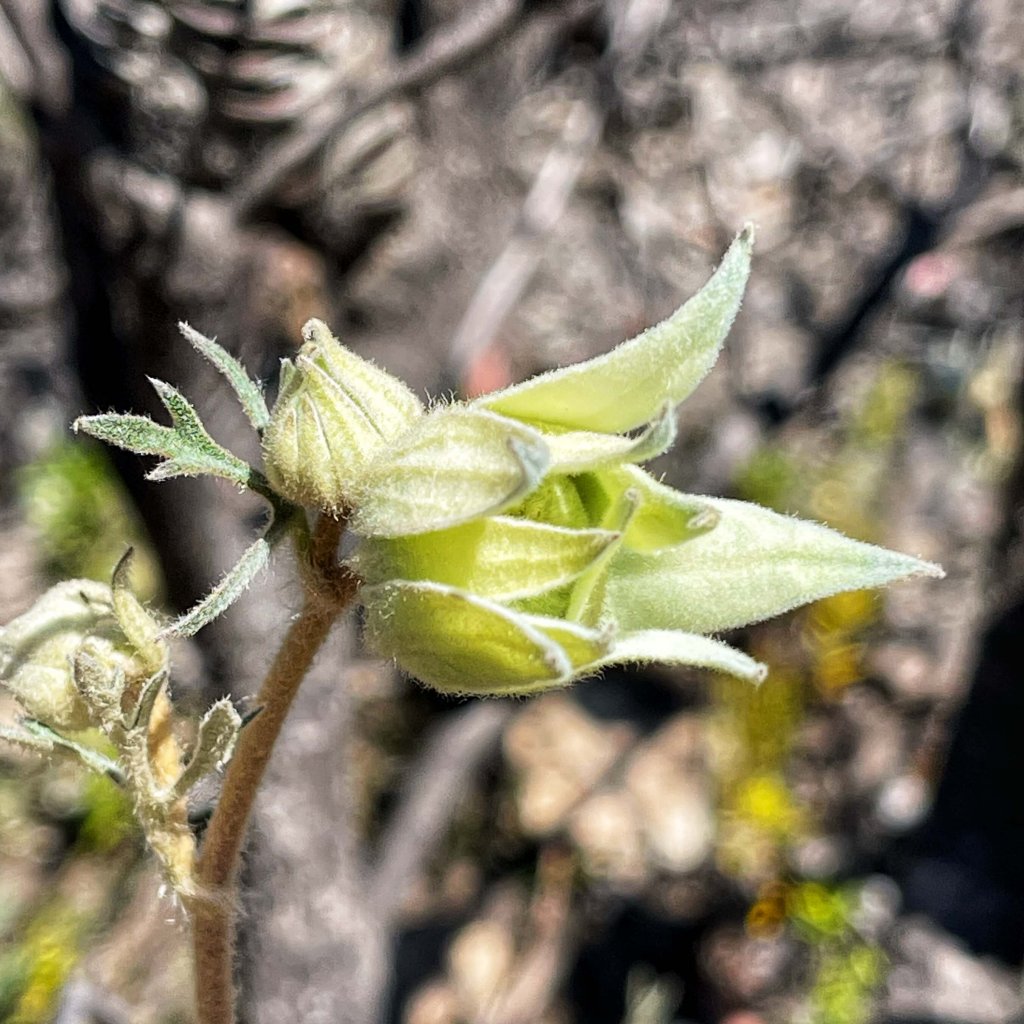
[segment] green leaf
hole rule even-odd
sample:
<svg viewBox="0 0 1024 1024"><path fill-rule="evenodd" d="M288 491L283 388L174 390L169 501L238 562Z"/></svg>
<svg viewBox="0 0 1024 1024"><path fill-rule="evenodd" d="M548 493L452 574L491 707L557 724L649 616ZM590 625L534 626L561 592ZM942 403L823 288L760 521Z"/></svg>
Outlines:
<svg viewBox="0 0 1024 1024"><path fill-rule="evenodd" d="M124 783L124 776L117 763L105 755L87 746L78 743L60 734L44 723L30 718L26 718L19 721L19 729L0 728L0 738L17 743L40 752L62 751L75 757L87 767L102 774L106 774L118 783Z"/></svg>
<svg viewBox="0 0 1024 1024"><path fill-rule="evenodd" d="M752 504L724 499L700 498L721 517L713 530L658 553L641 553L621 547L609 567L605 611L624 629L677 629L695 633L712 633L768 618L798 606L838 592L877 587L912 575L942 576L939 566L852 539L817 524L781 515Z"/></svg>
<svg viewBox="0 0 1024 1024"><path fill-rule="evenodd" d="M481 516L496 514L523 500L541 481L549 463L549 452L542 436L530 427L487 412L455 406L437 410L422 419L376 460L363 481L350 525L360 535L390 537L428 532L455 526Z"/></svg>
<svg viewBox="0 0 1024 1024"><path fill-rule="evenodd" d="M0 725L0 739L34 753L45 754L53 753L54 743L48 736L41 736L25 729L23 724L14 727Z"/></svg>
<svg viewBox="0 0 1024 1024"><path fill-rule="evenodd" d="M665 402L676 405L686 398L714 365L723 342L738 311L749 272L754 231L748 226L733 242L717 271L703 288L669 318L594 360L549 372L479 400L477 404L500 414L539 424L610 433L630 430L654 419Z"/></svg>
<svg viewBox="0 0 1024 1024"><path fill-rule="evenodd" d="M172 418L172 427L163 426L144 416L112 413L81 417L74 422L73 430L84 432L102 441L138 454L159 456L165 459L147 475L149 480L161 480L179 476L213 475L227 479L241 486L250 486L252 473L249 466L216 443L206 431L195 410L177 390L164 382L150 378L152 384Z"/></svg>
<svg viewBox="0 0 1024 1024"><path fill-rule="evenodd" d="M240 362L213 339L209 339L184 322L180 322L178 326L181 333L193 346L202 355L225 377L237 396L246 415L256 430L262 432L269 422L270 414L260 386L251 378Z"/></svg>
<svg viewBox="0 0 1024 1024"><path fill-rule="evenodd" d="M697 667L721 672L760 684L768 674L766 666L724 643L705 636L671 630L647 630L623 635L616 638L609 653L587 666L585 672L627 663L654 663Z"/></svg>
<svg viewBox="0 0 1024 1024"><path fill-rule="evenodd" d="M362 542L350 562L353 571L371 585L391 579L428 580L467 590L484 597L507 600L532 596L557 588L579 577L617 537L617 533L601 530L575 530L514 518L498 516L479 519L447 530L396 538L371 538Z"/></svg>
<svg viewBox="0 0 1024 1024"><path fill-rule="evenodd" d="M242 725L242 719L229 700L225 698L213 704L201 720L195 746L191 758L172 788L172 798L184 797L204 776L214 771L230 758Z"/></svg>
<svg viewBox="0 0 1024 1024"><path fill-rule="evenodd" d="M661 454L673 445L676 434L676 421L673 407L666 404L660 416L648 425L636 437L580 431L543 435L551 453L551 473L575 474L623 463L642 463Z"/></svg>
<svg viewBox="0 0 1024 1024"><path fill-rule="evenodd" d="M568 677L573 665L562 646L534 623L538 618L520 614L492 601L443 584L397 580L361 590L366 612L364 631L367 644L381 655L394 658L401 668L427 685L444 692L500 695L529 692L557 684Z"/></svg>
<svg viewBox="0 0 1024 1024"><path fill-rule="evenodd" d="M182 475L188 476L205 474L223 477L244 487L249 485L250 466L216 443L206 430L193 406L171 385L154 378L148 378L171 417L177 446L169 454L170 458L159 465L147 475L150 480L161 480Z"/></svg>
<svg viewBox="0 0 1024 1024"><path fill-rule="evenodd" d="M107 413L80 417L73 422L72 429L76 432L81 431L104 442L137 454L166 456L175 449L177 441L174 429L156 423L148 417L131 414Z"/></svg>
<svg viewBox="0 0 1024 1024"><path fill-rule="evenodd" d="M220 581L203 600L160 632L158 639L192 636L230 607L268 564L272 545L272 538L269 531L267 536L259 538L246 550L233 568L227 572Z"/></svg>

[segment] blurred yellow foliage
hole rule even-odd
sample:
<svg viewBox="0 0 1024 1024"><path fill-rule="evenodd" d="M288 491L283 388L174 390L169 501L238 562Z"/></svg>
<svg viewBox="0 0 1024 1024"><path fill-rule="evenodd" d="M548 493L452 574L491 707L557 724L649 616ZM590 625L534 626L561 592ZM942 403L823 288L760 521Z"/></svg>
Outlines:
<svg viewBox="0 0 1024 1024"><path fill-rule="evenodd" d="M62 988L78 960L83 932L83 923L79 916L67 908L51 906L42 912L29 926L23 936L16 955L22 966L22 988L7 1024L43 1024L52 1019Z"/></svg>

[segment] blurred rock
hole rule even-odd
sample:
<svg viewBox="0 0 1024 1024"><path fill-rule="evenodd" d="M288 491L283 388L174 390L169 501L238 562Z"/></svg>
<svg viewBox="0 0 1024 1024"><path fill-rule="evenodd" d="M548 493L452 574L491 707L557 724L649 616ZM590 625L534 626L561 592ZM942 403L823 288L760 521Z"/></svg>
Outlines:
<svg viewBox="0 0 1024 1024"><path fill-rule="evenodd" d="M628 742L629 732L619 727L599 725L566 696L556 694L535 699L513 722L504 735L504 749L509 762L519 775L516 800L522 826L528 834L544 835L562 826L568 813L592 788L623 752Z"/></svg>
<svg viewBox="0 0 1024 1024"><path fill-rule="evenodd" d="M972 956L947 934L923 920L908 920L900 924L890 954L892 961L882 1001L884 1012L895 1018L943 1020L955 1020L964 1024L1005 1024L1024 1011L1017 972Z"/></svg>

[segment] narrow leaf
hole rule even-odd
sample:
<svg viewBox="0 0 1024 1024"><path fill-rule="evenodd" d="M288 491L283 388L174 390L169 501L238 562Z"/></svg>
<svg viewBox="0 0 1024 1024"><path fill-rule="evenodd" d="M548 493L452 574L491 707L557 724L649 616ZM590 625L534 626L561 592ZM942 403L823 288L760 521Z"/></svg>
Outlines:
<svg viewBox="0 0 1024 1024"><path fill-rule="evenodd" d="M496 514L520 502L540 483L549 463L548 448L537 430L481 410L456 407L440 409L423 418L374 463L361 486L361 493L350 525L360 535L390 537L428 532L458 525L480 516Z"/></svg>
<svg viewBox="0 0 1024 1024"><path fill-rule="evenodd" d="M207 338L184 321L178 324L181 333L192 345L202 355L225 377L237 396L246 415L256 430L262 432L269 422L270 414L264 397L259 385L251 378L240 362L213 339Z"/></svg>
<svg viewBox="0 0 1024 1024"><path fill-rule="evenodd" d="M80 417L73 422L72 429L76 432L81 431L104 442L141 455L167 455L174 450L176 443L175 431L169 427L158 424L148 417L131 414L107 413Z"/></svg>
<svg viewBox="0 0 1024 1024"><path fill-rule="evenodd" d="M26 729L24 723L14 727L0 725L0 739L34 753L45 754L52 753L54 748L53 740L44 735L38 735Z"/></svg>
<svg viewBox="0 0 1024 1024"><path fill-rule="evenodd" d="M268 563L271 550L271 540L267 537L260 537L246 550L233 568L229 570L207 596L189 611L161 631L158 639L192 636L222 613L236 601Z"/></svg>
<svg viewBox="0 0 1024 1024"><path fill-rule="evenodd" d="M620 548L608 570L606 612L625 629L660 628L708 634L768 618L808 602L843 591L877 587L914 575L942 576L941 568L931 563L851 539L818 524L784 516L752 504L722 499L700 498L720 516L715 528L674 547L650 554Z"/></svg>
<svg viewBox="0 0 1024 1024"><path fill-rule="evenodd" d="M609 653L586 667L586 672L624 663L654 663L697 667L721 672L759 684L766 677L767 667L721 641L700 635L670 630L647 630L621 636L615 640Z"/></svg>
<svg viewBox="0 0 1024 1024"><path fill-rule="evenodd" d="M115 761L99 752L65 737L45 724L30 718L20 720L20 730L0 729L0 737L32 748L41 752L58 750L71 754L92 770L105 774L118 783L124 783L123 773Z"/></svg>
<svg viewBox="0 0 1024 1024"><path fill-rule="evenodd" d="M669 318L602 356L583 363L545 373L523 383L479 399L477 404L500 414L540 424L556 425L572 429L616 433L636 428L655 418L664 403L678 404L690 394L715 363L722 344L739 309L750 266L753 232L749 226L737 237L708 283Z"/></svg>

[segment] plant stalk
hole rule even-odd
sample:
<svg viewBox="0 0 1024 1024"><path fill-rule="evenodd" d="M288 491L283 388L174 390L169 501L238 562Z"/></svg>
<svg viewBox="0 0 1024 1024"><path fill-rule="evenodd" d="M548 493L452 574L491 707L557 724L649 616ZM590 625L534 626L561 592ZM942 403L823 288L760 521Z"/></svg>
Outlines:
<svg viewBox="0 0 1024 1024"><path fill-rule="evenodd" d="M304 577L305 601L301 612L288 629L256 699L260 711L243 729L227 768L221 794L206 831L195 874L197 894L188 902L192 917L197 1019L198 1024L236 1024L233 968L238 897L237 884L239 862L256 793L293 700L314 659L339 615L352 603L357 581L335 563L336 549L345 523L321 516L311 538Z"/></svg>

